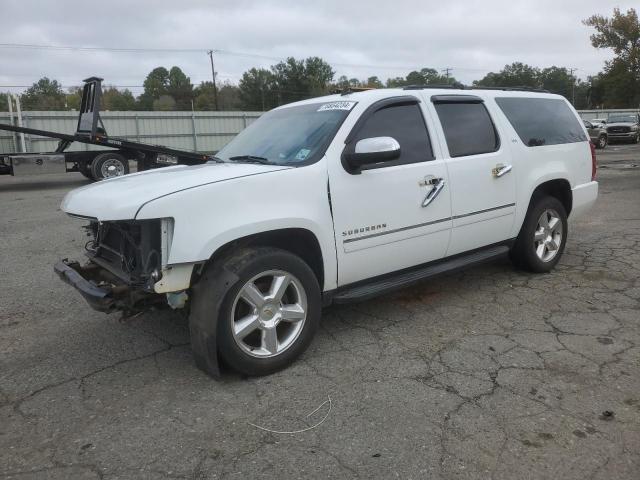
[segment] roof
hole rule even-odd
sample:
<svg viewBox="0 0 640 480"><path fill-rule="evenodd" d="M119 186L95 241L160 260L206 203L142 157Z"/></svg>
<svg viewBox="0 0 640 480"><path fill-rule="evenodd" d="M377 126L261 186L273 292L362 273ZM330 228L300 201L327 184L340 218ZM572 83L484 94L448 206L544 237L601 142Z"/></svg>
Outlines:
<svg viewBox="0 0 640 480"><path fill-rule="evenodd" d="M418 92L424 92L426 96L430 97L436 95L472 95L477 96L485 100L490 98L501 97L560 98L565 99L562 96L545 92L513 89L493 89L467 88L463 89L451 88L412 87L408 89L404 88L384 88L330 95L318 97L287 104L277 108L285 108L293 106L338 101L356 101L370 103L390 97L403 96L419 96Z"/></svg>

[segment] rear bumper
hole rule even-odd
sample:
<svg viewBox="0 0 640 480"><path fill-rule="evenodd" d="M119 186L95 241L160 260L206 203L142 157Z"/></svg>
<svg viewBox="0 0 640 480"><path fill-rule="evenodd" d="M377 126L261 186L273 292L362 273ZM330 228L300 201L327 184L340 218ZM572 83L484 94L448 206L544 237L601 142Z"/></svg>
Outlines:
<svg viewBox="0 0 640 480"><path fill-rule="evenodd" d="M90 264L89 266L83 267L77 262L71 262L66 259L57 262L54 266L54 270L61 280L75 288L80 293L90 306L96 310L107 313L112 312L115 308L115 303L112 288L106 288L97 286L95 282L88 279L92 277L98 267Z"/></svg>
<svg viewBox="0 0 640 480"><path fill-rule="evenodd" d="M598 181L592 181L587 183L579 185L572 189L572 202L571 219L579 218L591 209L597 199L598 193Z"/></svg>

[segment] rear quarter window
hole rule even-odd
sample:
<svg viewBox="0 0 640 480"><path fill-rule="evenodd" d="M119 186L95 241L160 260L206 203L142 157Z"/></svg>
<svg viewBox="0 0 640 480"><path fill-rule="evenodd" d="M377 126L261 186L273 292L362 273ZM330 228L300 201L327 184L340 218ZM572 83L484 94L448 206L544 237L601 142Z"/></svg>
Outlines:
<svg viewBox="0 0 640 480"><path fill-rule="evenodd" d="M587 140L583 128L565 101L561 99L547 98L495 98L496 102L516 131L522 142L529 147L552 145L582 142Z"/></svg>

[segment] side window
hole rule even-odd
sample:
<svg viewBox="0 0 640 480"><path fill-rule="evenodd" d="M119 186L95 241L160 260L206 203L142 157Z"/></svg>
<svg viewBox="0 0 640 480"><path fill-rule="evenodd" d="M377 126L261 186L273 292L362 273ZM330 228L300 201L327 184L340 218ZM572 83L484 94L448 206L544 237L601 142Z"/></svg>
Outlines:
<svg viewBox="0 0 640 480"><path fill-rule="evenodd" d="M392 137L399 142L401 151L400 158L367 168L376 168L434 160L431 144L424 119L419 105L414 103L388 106L374 112L359 129L350 144L353 149L357 141L366 138L385 136Z"/></svg>
<svg viewBox="0 0 640 480"><path fill-rule="evenodd" d="M483 103L456 103L436 103L435 107L441 123L451 157L458 157L493 152L499 149L499 139L492 121Z"/></svg>
<svg viewBox="0 0 640 480"><path fill-rule="evenodd" d="M571 143L586 141L586 136L579 122L565 101L561 99L549 98L526 98L504 97L495 99L498 104L524 144L530 147Z"/></svg>

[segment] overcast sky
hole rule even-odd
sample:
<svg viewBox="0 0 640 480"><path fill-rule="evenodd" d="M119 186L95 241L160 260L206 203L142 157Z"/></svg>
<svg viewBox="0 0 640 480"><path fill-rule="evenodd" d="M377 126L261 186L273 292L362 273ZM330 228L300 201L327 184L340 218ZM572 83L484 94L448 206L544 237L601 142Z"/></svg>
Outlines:
<svg viewBox="0 0 640 480"><path fill-rule="evenodd" d="M540 67L555 65L578 69L576 73L581 78L597 73L612 52L595 50L589 43L590 28L582 25L581 20L595 13L610 15L616 5L625 10L637 3L606 0L485 0L481 1L341 0L291 1L287 0L231 1L209 0L111 0L104 2L65 0L0 0L0 43L116 48L199 49L204 51L166 52L123 52L48 50L0 48L0 91L13 90L8 85L29 85L44 75L56 79L66 86L78 85L84 77L95 75L105 78L105 83L121 86L140 86L148 72L156 66L180 66L195 84L211 78L210 64L204 49L222 50L214 56L219 80L237 83L243 72L254 66L268 66L287 56L299 57L320 56L333 65L336 75L361 78L376 75L383 79L405 75L412 69L431 67L441 70L449 66L454 76L467 84L516 60ZM138 95L142 88L130 88Z"/></svg>

